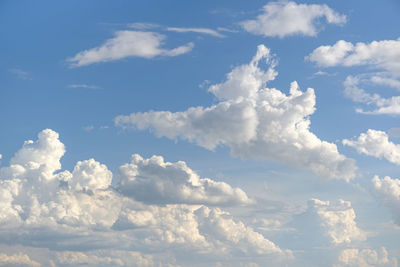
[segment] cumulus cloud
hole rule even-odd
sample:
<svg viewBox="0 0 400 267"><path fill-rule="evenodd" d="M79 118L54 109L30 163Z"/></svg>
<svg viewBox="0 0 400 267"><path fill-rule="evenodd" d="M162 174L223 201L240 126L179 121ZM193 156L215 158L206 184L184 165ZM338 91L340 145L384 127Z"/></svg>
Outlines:
<svg viewBox="0 0 400 267"><path fill-rule="evenodd" d="M308 201L307 210L296 217L294 223L297 229L303 238L311 239L313 242L322 243L327 242L334 245L348 244L355 241L362 241L366 239L366 234L357 225L355 221L356 215L349 201L339 200L335 203L331 203L330 201L323 201L316 199L312 199Z"/></svg>
<svg viewBox="0 0 400 267"><path fill-rule="evenodd" d="M180 33L184 33L191 32L209 35L216 37L222 38L225 37L224 35L217 31L212 29L204 28L194 28L176 27L167 27L166 30Z"/></svg>
<svg viewBox="0 0 400 267"><path fill-rule="evenodd" d="M176 56L190 52L195 45L191 43L172 49L166 49L161 47L164 43L167 36L153 32L135 31L124 30L126 31L117 31L114 37L108 40L103 44L101 46L80 52L73 57L67 59L71 67L79 67L95 63L113 61L129 57L153 58L159 56Z"/></svg>
<svg viewBox="0 0 400 267"><path fill-rule="evenodd" d="M341 252L338 258L339 264L333 265L336 267L344 266L365 267L390 267L388 266L396 267L398 266L396 257L389 259L387 250L382 246L378 251L370 249L360 249L354 248L350 249L346 249Z"/></svg>
<svg viewBox="0 0 400 267"><path fill-rule="evenodd" d="M270 2L263 7L263 13L257 16L256 19L244 21L240 23L243 28L250 33L267 37L283 37L293 35L316 36L319 31L318 26L319 19L325 18L327 23L341 25L346 22L346 16L338 13L326 5L320 5L314 4L310 5L304 4L297 4L291 1L280 1L276 2Z"/></svg>
<svg viewBox="0 0 400 267"><path fill-rule="evenodd" d="M29 267L27 266L34 267L38 267L42 266L41 264L31 259L28 255L21 253L14 254L10 255L8 255L4 253L0 253L0 266L9 266L7 267L16 266L22 267L24 266Z"/></svg>
<svg viewBox="0 0 400 267"><path fill-rule="evenodd" d="M209 107L193 107L183 112L155 111L140 113L133 113L127 116L119 116L115 118L115 125L123 127L130 127L134 126L141 130L150 129L159 137L164 136L171 139L182 138L211 150L220 145L228 146L234 156L247 157L265 160L271 160L280 162L294 168L311 170L317 175L329 178L338 178L349 180L355 176L356 167L353 160L339 153L335 144L321 140L309 130L310 124L309 116L315 111L315 96L314 91L311 87L304 92L300 90L296 82L291 83L289 96L276 89L266 87L267 82L273 80L277 74L274 68L276 62L265 45L260 45L255 56L249 63L234 68L227 76L225 82L210 86L208 91L215 95L220 102ZM265 71L260 66L263 62L271 66Z"/></svg>
<svg viewBox="0 0 400 267"><path fill-rule="evenodd" d="M360 88L360 84L369 84L377 82L373 77L381 77L379 76L375 76L361 75L353 76L349 75L346 79L344 83L345 88L344 92L345 96L356 102L365 104L369 106L374 106L375 109L367 111L357 107L356 112L364 114L381 115L385 114L388 115L400 115L400 96L394 96L389 98L385 98L380 95L375 93L373 94L367 92L362 88Z"/></svg>
<svg viewBox="0 0 400 267"><path fill-rule="evenodd" d="M146 160L135 154L131 162L121 166L121 182L116 191L112 185L112 174L105 165L98 162L93 159L78 161L72 172L61 169L60 160L65 151L65 146L60 142L57 132L47 129L40 132L36 141L27 141L11 160L9 166L0 169L0 243L45 248L56 253L54 261L61 266L87 265L92 266L131 266L132 262L142 262L144 267L166 261L153 259L152 255L168 249L167 261L176 266L175 258L185 262L183 255L201 256L206 255L212 259L231 258L239 252L249 259L255 255L283 259L290 256L290 252L283 250L262 235L229 214L216 207L210 208L200 204L247 204L250 200L241 189L233 188L227 184L200 177L182 162L173 163L165 162L158 155ZM154 196L158 205L149 205L146 198L141 199L147 193L139 193L135 187ZM17 256L5 256L0 254L4 261L10 261ZM142 254L143 250L147 250L148 256ZM183 204L165 204L170 202Z"/></svg>
<svg viewBox="0 0 400 267"><path fill-rule="evenodd" d="M385 132L369 129L366 133L361 133L357 140L352 141L352 140L345 139L341 142L345 145L352 147L356 149L358 153L367 155L382 159L383 157L390 162L395 164L400 165L400 145L394 143L389 140L389 136Z"/></svg>
<svg viewBox="0 0 400 267"><path fill-rule="evenodd" d="M217 182L208 178L201 178L182 161L174 163L167 162L160 156L154 156L148 159L143 159L140 155L134 154L131 159L131 162L123 165L119 168L120 178L119 191L126 196L132 197L142 202L155 204L174 203L208 204L215 205L227 205L248 204L253 202L247 196L245 192L239 188L233 188L229 185L223 182Z"/></svg>
<svg viewBox="0 0 400 267"><path fill-rule="evenodd" d="M359 66L363 65L385 70L396 76L400 76L400 39L395 40L391 40L373 41L370 43L359 42L354 45L350 42L341 40L332 45L321 46L316 49L306 58L320 66L326 67L341 66ZM396 81L396 87L398 84Z"/></svg>
<svg viewBox="0 0 400 267"><path fill-rule="evenodd" d="M400 179L393 179L387 175L382 179L375 175L372 181L374 191L377 196L382 202L386 206L392 211L395 221L399 226L400 224Z"/></svg>

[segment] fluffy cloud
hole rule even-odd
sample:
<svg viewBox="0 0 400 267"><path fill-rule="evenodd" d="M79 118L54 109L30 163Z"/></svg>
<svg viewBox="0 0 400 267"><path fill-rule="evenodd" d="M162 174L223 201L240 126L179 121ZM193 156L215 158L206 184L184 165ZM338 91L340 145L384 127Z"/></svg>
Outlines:
<svg viewBox="0 0 400 267"><path fill-rule="evenodd" d="M392 179L391 177L387 176L381 179L377 176L375 176L372 181L373 186L377 197L381 200L383 204L390 208L393 214L395 220L398 225L400 225L400 179Z"/></svg>
<svg viewBox="0 0 400 267"><path fill-rule="evenodd" d="M14 254L12 255L8 255L4 253L0 253L0 266L9 266L7 267L16 266L20 266L20 267L24 266L29 267L27 266L34 267L39 267L42 265L41 264L31 259L28 255L21 253Z"/></svg>
<svg viewBox="0 0 400 267"><path fill-rule="evenodd" d="M118 31L115 33L115 37L108 40L101 46L80 52L73 57L66 60L68 61L72 67L78 67L100 62L114 61L128 57L134 57L153 58L157 56L177 56L191 51L194 45L193 42L173 49L166 49L161 47L166 39L165 35L152 32L134 31L126 31Z"/></svg>
<svg viewBox="0 0 400 267"><path fill-rule="evenodd" d="M315 49L307 58L309 60L323 67L341 66L357 66L366 65L385 70L396 76L400 76L400 39L395 40L390 40L374 41L370 43L364 43L360 42L354 45L352 43L342 40L333 45L321 46Z"/></svg>
<svg viewBox="0 0 400 267"><path fill-rule="evenodd" d="M167 261L176 266L175 258L185 262L187 255L199 257L205 254L212 260L225 258L232 259L239 251L242 256L250 258L255 255L262 257L267 256L273 259L283 259L291 256L290 252L282 250L272 242L229 214L216 207L210 208L201 204L246 204L251 201L242 190L207 178L201 178L182 162L173 163L165 162L158 155L146 160L135 154L131 162L121 166L121 177L118 191L112 187L112 174L105 165L91 159L78 162L71 173L67 170L61 171L60 160L66 150L57 133L48 129L39 133L37 141L27 141L11 160L11 165L0 169L0 243L45 248L56 254L53 261L61 266L87 265L92 266L131 266L132 261L141 266L151 266L164 260L155 260L152 255L168 249ZM141 199L145 194L154 196L158 205L149 205L145 203L148 199ZM0 259L9 264L16 256L1 255ZM149 255L142 255L144 248ZM169 202L186 204L164 204ZM22 259L27 257L16 254ZM144 195L138 192L144 190ZM124 192L128 197L118 192Z"/></svg>
<svg viewBox="0 0 400 267"><path fill-rule="evenodd" d="M188 140L208 149L214 149L219 145L230 146L232 154L236 156L278 161L295 168L312 170L317 175L329 178L339 178L348 180L354 177L356 168L353 160L339 153L335 144L321 140L309 130L310 122L309 117L315 110L315 97L314 90L310 88L303 92L299 88L297 83L293 82L290 87L290 94L286 95L282 92L274 88L267 88L265 83L274 79L277 73L274 69L275 61L271 55L269 49L261 44L250 63L236 67L228 74L225 82L211 86L208 90L217 97L219 102L211 107L193 107L183 112L153 111L142 113L133 113L127 116L119 116L115 118L115 125L123 127L136 126L139 130L152 129L157 137L165 136L171 139L180 138ZM259 65L263 61L271 65L265 72Z"/></svg>
<svg viewBox="0 0 400 267"><path fill-rule="evenodd" d="M258 15L256 19L241 22L241 26L247 31L253 34L269 37L269 36L273 37L277 36L281 38L290 35L295 35L316 36L319 30L317 29L318 19L325 18L328 23L333 24L344 24L346 21L346 16L339 14L326 5L320 5L314 4L310 5L304 4L296 4L295 2L279 1L277 2L270 2L263 7L263 14Z"/></svg>
<svg viewBox="0 0 400 267"><path fill-rule="evenodd" d="M360 75L356 76L348 76L344 83L345 88L344 92L346 96L355 102L362 103L371 106L375 106L375 109L370 111L366 111L360 108L356 108L356 112L366 114L373 114L377 115L381 114L400 115L400 96L394 96L389 98L385 98L377 94L371 94L367 92L363 89L359 87L359 83L367 84L376 83L376 81L381 82L381 76L374 76L370 77L367 75Z"/></svg>
<svg viewBox="0 0 400 267"><path fill-rule="evenodd" d="M338 267L343 266L366 267L374 267L372 266L379 267L377 266L383 267L387 267L391 266L394 267L398 266L396 258L389 259L387 250L382 246L379 251L368 249L346 249L341 252L338 259L340 263L333 266Z"/></svg>
<svg viewBox="0 0 400 267"><path fill-rule="evenodd" d="M227 205L248 204L252 202L247 196L245 192L239 188L233 188L229 185L223 182L219 182L206 178L201 178L182 161L174 163L167 162L160 156L154 156L148 159L144 159L139 155L132 155L131 162L121 166L119 170L120 174L120 183L118 187L119 191L126 196L130 196L142 202L155 204L164 203L181 203L221 205Z"/></svg>
<svg viewBox="0 0 400 267"><path fill-rule="evenodd" d="M358 228L355 219L356 215L349 201L340 200L335 203L332 203L328 201L323 201L316 199L311 199L308 203L307 209L305 213L298 215L294 222L296 225L299 232L302 236L302 238L306 238L311 239L315 242L320 243L325 241L320 237L325 237L325 240L334 245L348 244L354 241L361 241L366 239L366 235L362 230Z"/></svg>
<svg viewBox="0 0 400 267"><path fill-rule="evenodd" d="M365 133L361 133L357 140L354 141L345 139L342 144L356 148L358 153L364 154L378 158L385 157L388 161L398 165L400 165L400 145L397 145L389 141L389 136L385 132L370 129Z"/></svg>

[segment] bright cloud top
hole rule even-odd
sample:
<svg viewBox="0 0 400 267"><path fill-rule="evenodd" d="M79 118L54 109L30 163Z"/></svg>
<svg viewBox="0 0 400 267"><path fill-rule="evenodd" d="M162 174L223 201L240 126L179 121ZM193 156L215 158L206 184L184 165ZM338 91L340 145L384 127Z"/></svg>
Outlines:
<svg viewBox="0 0 400 267"><path fill-rule="evenodd" d="M356 149L358 153L367 155L372 156L378 158L385 158L390 162L395 164L400 165L400 145L394 143L389 140L389 136L385 132L370 129L365 133L361 133L357 140L353 140L355 141L344 139L342 144L350 146Z"/></svg>
<svg viewBox="0 0 400 267"><path fill-rule="evenodd" d="M160 156L154 156L148 159L143 159L140 155L134 154L131 159L131 162L123 165L119 168L120 178L121 179L118 187L119 191L126 196L132 197L137 200L147 203L156 204L163 204L167 203L171 204L180 203L223 205L248 204L253 202L247 196L245 192L239 188L233 188L229 185L223 182L217 182L207 178L201 178L182 161L174 163L167 162Z"/></svg>
<svg viewBox="0 0 400 267"><path fill-rule="evenodd" d="M400 39L395 40L390 40L374 41L370 43L365 43L359 42L354 45L350 42L340 40L333 45L321 46L315 49L307 58L309 60L323 67L344 66L357 66L366 65L385 70L396 76L400 76Z"/></svg>
<svg viewBox="0 0 400 267"><path fill-rule="evenodd" d="M136 126L139 130L150 129L159 137L164 136L171 139L180 138L188 140L208 149L214 149L219 145L230 146L232 154L236 156L278 161L295 168L312 170L317 175L329 178L338 178L349 180L355 176L356 167L353 160L347 158L339 153L335 144L322 141L309 131L310 121L308 117L315 111L315 97L314 90L310 88L305 92L300 91L297 82L292 82L290 89L290 94L286 95L277 89L266 88L266 83L274 79L277 73L274 69L275 62L270 54L270 50L261 44L251 62L234 68L227 76L225 82L211 86L208 90L220 100L218 104L208 107L193 107L183 112L153 111L142 113L133 113L128 116L119 116L115 118L115 125L123 127ZM263 61L271 65L267 70L261 69L259 65Z"/></svg>
<svg viewBox="0 0 400 267"><path fill-rule="evenodd" d="M394 218L397 224L400 225L400 179L393 179L387 175L382 179L377 176L375 176L372 181L375 192L380 200L392 211Z"/></svg>
<svg viewBox="0 0 400 267"><path fill-rule="evenodd" d="M356 248L346 249L341 252L338 258L339 264L334 265L334 267L346 266L361 267L394 267L398 266L396 258L388 258L388 254L387 250L382 246L378 251L371 249L358 249Z"/></svg>
<svg viewBox="0 0 400 267"><path fill-rule="evenodd" d="M253 34L260 35L267 37L278 37L282 38L286 36L295 35L316 36L318 32L317 26L319 18L326 18L327 23L340 25L346 23L346 16L338 13L326 5L320 5L314 4L310 5L304 4L297 4L294 2L280 1L278 2L270 2L263 7L263 14L258 15L256 19L241 22L241 26L247 31Z"/></svg>
<svg viewBox="0 0 400 267"><path fill-rule="evenodd" d="M124 31L118 31L115 33L115 37L108 40L101 46L80 52L73 57L67 59L71 67L79 67L95 63L113 61L129 57L153 58L159 56L176 56L190 52L195 45L191 43L172 49L166 49L161 47L164 43L167 36L153 32L135 31L130 31L126 30Z"/></svg>
<svg viewBox="0 0 400 267"><path fill-rule="evenodd" d="M385 98L380 95L376 93L372 94L367 92L362 88L360 88L360 84L368 85L379 83L383 81L390 82L387 80L382 80L382 77L380 75L376 76L362 75L353 76L349 75L346 79L344 83L345 91L344 89L345 96L349 98L355 102L365 104L369 106L374 106L375 109L367 111L360 108L356 108L356 112L364 114L379 115L400 115L400 96L393 96L389 98Z"/></svg>
<svg viewBox="0 0 400 267"><path fill-rule="evenodd" d="M55 261L66 265L87 264L92 267L98 264L105 266L127 266L134 257L147 262L153 259L140 256L143 246L148 251L168 250L173 258L183 251L192 255L202 255L206 254L210 257L230 257L236 253L250 257L255 255L270 256L275 260L290 257L291 253L283 250L259 233L219 208L210 208L199 204L205 203L218 204L236 204L249 203L249 199L241 189L231 187L227 184L200 178L182 162L172 163L164 162L162 158L156 156L146 160L137 155L133 155L131 163L123 165L121 169L122 180L119 189L129 197L126 197L112 188L112 174L105 165L91 159L78 162L72 172L61 170L60 160L66 150L57 133L49 129L39 132L38 141L27 141L11 160L11 165L0 169L0 241L7 245L24 245L57 250ZM23 255L12 256L0 255L4 261L30 260ZM153 196L157 205L147 205L145 195ZM89 249L106 249L100 254L84 252ZM77 249L82 252L68 255L68 251ZM166 202L183 203L179 205L165 205ZM122 250L125 254L118 256L112 255ZM133 198L146 201L140 203Z"/></svg>

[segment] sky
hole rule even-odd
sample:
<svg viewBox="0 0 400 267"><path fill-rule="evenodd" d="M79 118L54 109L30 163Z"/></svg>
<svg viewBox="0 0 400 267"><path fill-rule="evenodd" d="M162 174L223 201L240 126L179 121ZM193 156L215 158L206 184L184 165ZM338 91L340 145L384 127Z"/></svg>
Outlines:
<svg viewBox="0 0 400 267"><path fill-rule="evenodd" d="M68 1L5 1L0 1L0 52L0 266L358 266L397 266L400 259L400 37L398 33L400 4L397 0L372 1L239 1L235 0L173 1L74 0Z"/></svg>

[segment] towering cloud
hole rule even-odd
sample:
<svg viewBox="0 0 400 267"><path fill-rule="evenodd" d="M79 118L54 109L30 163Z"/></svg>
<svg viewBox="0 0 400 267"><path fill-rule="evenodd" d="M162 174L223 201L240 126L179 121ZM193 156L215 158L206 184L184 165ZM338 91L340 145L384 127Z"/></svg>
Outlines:
<svg viewBox="0 0 400 267"><path fill-rule="evenodd" d="M247 157L265 160L274 160L295 168L312 170L317 175L329 178L338 178L348 180L354 177L356 168L353 160L347 158L339 153L335 144L321 140L309 130L310 122L309 117L315 110L315 97L314 90L310 88L303 92L299 89L298 83L293 82L290 87L290 94L286 95L282 92L274 88L267 88L266 83L274 79L278 73L274 70L275 62L267 47L260 45L255 56L249 63L234 68L227 76L225 82L211 86L208 90L217 97L220 102L209 107L193 107L183 112L153 111L142 113L133 113L127 116L119 116L115 118L115 125L122 127L130 127L134 126L141 130L150 129L159 137L164 136L172 139L179 138L188 140L213 151L219 145L228 146L234 156ZM263 61L271 66L265 71L259 66Z"/></svg>

